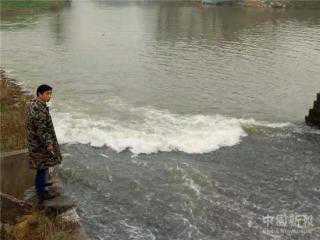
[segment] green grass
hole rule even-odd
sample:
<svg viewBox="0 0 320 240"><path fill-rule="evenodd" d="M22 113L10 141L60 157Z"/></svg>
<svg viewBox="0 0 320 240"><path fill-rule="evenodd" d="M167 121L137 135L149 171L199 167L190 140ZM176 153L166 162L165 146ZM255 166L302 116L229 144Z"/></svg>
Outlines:
<svg viewBox="0 0 320 240"><path fill-rule="evenodd" d="M63 0L2 0L0 1L1 5L1 6L11 8L48 8L56 4L60 4L64 2Z"/></svg>
<svg viewBox="0 0 320 240"><path fill-rule="evenodd" d="M246 133L250 135L254 135L259 133L259 131L257 127L258 126L248 125L242 125L242 127Z"/></svg>
<svg viewBox="0 0 320 240"><path fill-rule="evenodd" d="M0 0L0 4L1 12L11 11L28 10L50 10L50 9L62 7L64 4L65 0Z"/></svg>
<svg viewBox="0 0 320 240"><path fill-rule="evenodd" d="M33 97L22 90L20 86L15 83L13 79L8 78L5 73L1 68L0 81L0 133L0 151L9 151L18 150L26 148L25 114L26 104Z"/></svg>
<svg viewBox="0 0 320 240"><path fill-rule="evenodd" d="M0 104L0 114L3 113L5 113L7 110L6 111L7 107L5 104L1 103Z"/></svg>

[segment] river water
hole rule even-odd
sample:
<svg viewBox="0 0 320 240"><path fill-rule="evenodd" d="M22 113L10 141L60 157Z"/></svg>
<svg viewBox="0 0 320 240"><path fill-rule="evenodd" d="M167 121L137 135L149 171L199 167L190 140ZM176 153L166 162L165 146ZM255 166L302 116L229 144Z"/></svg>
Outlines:
<svg viewBox="0 0 320 240"><path fill-rule="evenodd" d="M284 239L319 239L320 209L320 131L304 126L304 118L320 89L320 10L266 10L236 7L202 7L199 3L80 1L74 1L62 11L3 17L1 24L1 65L27 89L33 91L41 82L53 85L54 93L51 110L58 138L62 146L64 158L60 173L65 183L65 191L79 201L79 213L83 219L85 227L93 239Z"/></svg>

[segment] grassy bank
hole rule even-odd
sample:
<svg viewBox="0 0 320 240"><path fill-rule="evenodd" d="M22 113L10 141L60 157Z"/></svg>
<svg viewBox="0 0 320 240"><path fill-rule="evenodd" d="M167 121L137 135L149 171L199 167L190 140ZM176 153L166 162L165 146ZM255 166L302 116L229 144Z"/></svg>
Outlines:
<svg viewBox="0 0 320 240"><path fill-rule="evenodd" d="M1 134L0 138L1 148L1 152L5 152L9 151L18 150L26 148L26 144L25 117L25 110L27 102L33 97L30 94L26 92L12 79L8 77L5 73L3 69L0 69L0 106L1 128Z"/></svg>
<svg viewBox="0 0 320 240"><path fill-rule="evenodd" d="M0 0L0 7L1 19L3 20L7 20L7 18L16 17L20 18L24 15L30 15L44 12L49 11L57 11L61 9L66 5L70 5L71 1L72 0Z"/></svg>
<svg viewBox="0 0 320 240"><path fill-rule="evenodd" d="M48 216L41 212L42 211L34 210L29 213L22 216L13 222L3 224L0 235L2 240L77 240L74 233L75 226L71 223L67 223L60 218L52 216Z"/></svg>
<svg viewBox="0 0 320 240"><path fill-rule="evenodd" d="M26 9L43 10L47 10L59 7L62 7L65 3L66 2L70 2L66 0L1 0L0 2L1 10L4 11L17 10Z"/></svg>

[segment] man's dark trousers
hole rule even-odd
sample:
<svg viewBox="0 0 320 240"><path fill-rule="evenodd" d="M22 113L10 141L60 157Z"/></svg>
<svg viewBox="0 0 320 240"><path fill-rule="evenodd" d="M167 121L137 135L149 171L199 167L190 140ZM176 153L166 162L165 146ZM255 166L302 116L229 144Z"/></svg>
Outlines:
<svg viewBox="0 0 320 240"><path fill-rule="evenodd" d="M36 191L38 196L41 196L46 190L46 186L48 175L48 169L38 169L36 175L35 181L35 185Z"/></svg>

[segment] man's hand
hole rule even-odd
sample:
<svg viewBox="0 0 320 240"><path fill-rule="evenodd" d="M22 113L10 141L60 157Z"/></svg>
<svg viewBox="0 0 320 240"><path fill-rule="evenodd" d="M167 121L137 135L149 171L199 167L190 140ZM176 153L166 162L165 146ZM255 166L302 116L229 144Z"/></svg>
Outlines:
<svg viewBox="0 0 320 240"><path fill-rule="evenodd" d="M47 150L50 152L54 151L53 150L53 146L54 145L50 144L47 146Z"/></svg>

